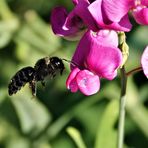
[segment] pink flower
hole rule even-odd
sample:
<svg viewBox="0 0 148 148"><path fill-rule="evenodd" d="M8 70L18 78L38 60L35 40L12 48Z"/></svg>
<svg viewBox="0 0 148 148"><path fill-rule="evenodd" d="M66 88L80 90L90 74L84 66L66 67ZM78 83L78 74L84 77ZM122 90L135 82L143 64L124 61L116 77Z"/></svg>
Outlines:
<svg viewBox="0 0 148 148"><path fill-rule="evenodd" d="M132 10L131 8L133 16L135 18L136 22L142 25L148 25L148 0L135 0L135 5L134 3Z"/></svg>
<svg viewBox="0 0 148 148"><path fill-rule="evenodd" d="M87 8L90 4L91 3L87 0L73 0L73 2L75 5L74 9L68 14L68 13L64 7L58 7L54 9L53 10L51 16L51 22L52 28L54 33L60 36L63 36L67 38L68 39L80 39L80 37L84 34L86 26L87 28L94 30L92 31L97 31L98 29L96 25L94 20L90 14Z"/></svg>
<svg viewBox="0 0 148 148"><path fill-rule="evenodd" d="M83 94L87 95L91 95L97 93L99 91L100 85L99 76L98 76L94 74L88 70L84 69L86 70L81 70L78 68L74 68L70 74L68 78L66 83L67 87L67 88L71 90L71 92L75 92L79 89Z"/></svg>
<svg viewBox="0 0 148 148"><path fill-rule="evenodd" d="M96 32L100 29L109 29L119 31L123 31L127 32L131 30L132 26L129 20L128 16L128 12L132 12L133 17L135 18L136 22L142 25L148 25L148 0L72 0L75 6L73 10L68 14L65 8L63 7L58 7L53 10L51 16L51 22L54 33L60 36L63 36L69 39L80 39L80 38L84 33L86 28L90 29Z"/></svg>
<svg viewBox="0 0 148 148"><path fill-rule="evenodd" d="M144 51L141 58L141 63L143 70L144 73L147 78L148 78L148 46L147 46Z"/></svg>
<svg viewBox="0 0 148 148"><path fill-rule="evenodd" d="M128 16L127 14L131 6L131 4L133 0L95 0L88 8L92 16L96 22L98 26L98 27L106 29L111 29L119 31L123 31L127 32L130 31L132 26L128 18Z"/></svg>
<svg viewBox="0 0 148 148"><path fill-rule="evenodd" d="M122 56L121 52L119 48L117 48L118 44L118 37L115 31L104 30L98 31L100 32L95 33L90 30L85 33L85 34L80 41L79 45L78 46L72 59L72 60L79 65L78 69L75 65L71 65L71 70L72 70L67 80L66 84L67 88L71 90L73 92L77 92L75 91L80 90L83 94L87 95L91 95L99 91L100 85L100 78L105 78L109 80L111 80L115 78L117 74L117 70L119 67L122 61Z"/></svg>
<svg viewBox="0 0 148 148"><path fill-rule="evenodd" d="M81 19L76 15L75 14L73 11L69 14L68 13L64 7L57 7L53 9L51 16L51 23L53 32L57 35L67 37L67 39L71 39L75 40L76 39L77 41L77 37L79 40L82 35L81 34L81 33L84 34L80 31L83 30L80 28L84 28L84 25Z"/></svg>
<svg viewBox="0 0 148 148"><path fill-rule="evenodd" d="M130 31L132 26L128 18L128 12L131 11L137 23L144 25L148 25L148 10L147 5L148 7L148 1L146 0L95 0L94 2L90 4L88 8L92 16L96 22L98 26L98 27L120 31L124 31L126 32Z"/></svg>

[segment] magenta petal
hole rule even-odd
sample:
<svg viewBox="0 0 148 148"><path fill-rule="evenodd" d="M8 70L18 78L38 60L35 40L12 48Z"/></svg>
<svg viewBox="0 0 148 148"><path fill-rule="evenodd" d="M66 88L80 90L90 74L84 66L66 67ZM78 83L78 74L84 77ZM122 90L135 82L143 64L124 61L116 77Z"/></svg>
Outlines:
<svg viewBox="0 0 148 148"><path fill-rule="evenodd" d="M78 65L80 69L84 69L85 67L84 62L91 46L90 42L91 38L90 37L89 32L90 31L86 32L80 41L76 50L73 56L72 61L73 61ZM74 69L75 67L72 63L71 65L71 69Z"/></svg>
<svg viewBox="0 0 148 148"><path fill-rule="evenodd" d="M86 24L86 26L90 29L94 31L97 31L98 29L96 25L95 21L88 10L88 5L89 7L90 3L88 0L79 0L78 3L74 9L75 13L83 20L84 24Z"/></svg>
<svg viewBox="0 0 148 148"><path fill-rule="evenodd" d="M116 21L118 20L113 21L109 20L111 19L107 17L104 12L104 9L102 9L102 0L97 0L95 1L91 4L90 5L88 8L88 9L90 12L92 16L96 22L96 23L98 26L99 27L105 29L111 29L119 31L123 31L127 32L131 30L132 26L131 23L130 23L127 15L121 17L119 22Z"/></svg>
<svg viewBox="0 0 148 148"><path fill-rule="evenodd" d="M68 14L65 8L63 7L58 7L54 9L53 10L51 16L51 23L53 31L56 35L67 37L67 39L74 39L74 40L78 38L80 38L78 37L83 35L81 35L81 31L79 27L79 26L81 23L82 22L78 19L76 19L77 17L74 13L70 13L70 16ZM71 21L71 22L67 28L65 27L65 23L69 17L70 17L71 17ZM73 15L73 16L72 18L71 16Z"/></svg>
<svg viewBox="0 0 148 148"><path fill-rule="evenodd" d="M85 29L83 28L87 26L90 29L94 31L97 31L98 30L98 26L97 28L95 21L88 10L88 5L89 7L90 3L88 0L73 0L73 2L75 5L74 9L70 12L65 22L64 26L65 28L69 28L70 25L70 29L72 25L73 25L80 29Z"/></svg>
<svg viewBox="0 0 148 148"><path fill-rule="evenodd" d="M76 77L77 73L81 70L77 68L73 69L75 70L72 70L67 79L66 83L66 87L72 91L70 92L76 92L78 90L78 86L76 81Z"/></svg>
<svg viewBox="0 0 148 148"><path fill-rule="evenodd" d="M95 72L98 75L103 78L105 78L109 80L111 80L115 78L117 74L117 67L118 69L120 65L122 60L122 56L121 52L118 48L112 47L107 47L100 45L97 43L96 43L92 45L92 47L91 52L88 54L87 58L87 62L88 68Z"/></svg>
<svg viewBox="0 0 148 148"><path fill-rule="evenodd" d="M78 4L78 0L72 0L72 1L75 5Z"/></svg>
<svg viewBox="0 0 148 148"><path fill-rule="evenodd" d="M137 23L141 24L142 25L148 25L148 8L142 8L142 9L138 11L137 9L137 11L133 11L133 15Z"/></svg>
<svg viewBox="0 0 148 148"><path fill-rule="evenodd" d="M84 24L82 20L76 13L75 9L73 9L68 15L65 21L65 23L63 27L64 28L68 30L69 29L71 29L71 27L75 27L81 29L84 27Z"/></svg>
<svg viewBox="0 0 148 148"><path fill-rule="evenodd" d="M94 33L91 31L87 31L84 35L80 41L78 46L76 50L72 59L72 61L74 61L81 69L85 68L85 63L86 57L90 51L91 47L91 44L95 43L94 42L94 40L98 40L99 44L104 46L105 45L107 44L108 46L117 47L118 45L118 37L116 32L115 31L103 30L98 31L100 32ZM75 66L71 64L71 68L73 69L74 67Z"/></svg>
<svg viewBox="0 0 148 148"><path fill-rule="evenodd" d="M83 70L81 71L77 74L76 79L79 89L82 93L86 95L90 95L94 94L98 92L100 88L100 81L98 76L93 74L93 73L87 70Z"/></svg>
<svg viewBox="0 0 148 148"><path fill-rule="evenodd" d="M73 61L78 64L81 69L83 69L87 68L95 73L101 77L106 78L110 80L114 78L116 76L117 72L117 70L116 70L120 65L122 61L122 56L121 52L117 47L117 34L113 31L102 30L96 34L94 32L90 31L87 32L80 41L80 42L78 46L72 59L72 61ZM72 66L71 64L72 69L74 68L73 64ZM114 39L113 43L112 40L112 39Z"/></svg>
<svg viewBox="0 0 148 148"><path fill-rule="evenodd" d="M103 0L98 0L100 1L95 1L91 4L89 5L88 9L90 12L90 13L96 22L96 24L97 22L99 26L100 24L101 28L103 24L104 26L104 23L102 11L101 7L102 1Z"/></svg>
<svg viewBox="0 0 148 148"><path fill-rule="evenodd" d="M117 32L116 32L112 30L101 30L97 32L96 36L97 40L101 40L100 45L104 45L107 44L108 46L112 46L117 47L118 45L118 37ZM94 36L95 38L95 35Z"/></svg>
<svg viewBox="0 0 148 148"><path fill-rule="evenodd" d="M102 8L104 11L104 12L109 20L113 22L119 22L123 16L125 16L128 12L131 6L130 2L131 3L132 2L133 4L133 0L102 0Z"/></svg>
<svg viewBox="0 0 148 148"><path fill-rule="evenodd" d="M91 33L90 32L91 38L91 45L90 50L87 56L87 62L86 62L89 69L90 69L94 72L101 77L111 80L117 75L117 67L118 69L122 61L122 54L119 48L116 47L111 45L109 41L109 45L107 41L106 40L106 44L99 44L103 42L104 42L104 38L100 38L99 36L95 36Z"/></svg>
<svg viewBox="0 0 148 148"><path fill-rule="evenodd" d="M144 73L147 78L148 78L148 45L144 50L144 51L141 58L141 63L143 70Z"/></svg>
<svg viewBox="0 0 148 148"><path fill-rule="evenodd" d="M120 28L118 29L125 30L127 32L131 30L132 28L132 24L131 24L129 19L128 14L124 16L123 16L119 23L117 25L115 22L114 26L115 24L115 28Z"/></svg>
<svg viewBox="0 0 148 148"><path fill-rule="evenodd" d="M148 6L148 0L141 0L141 4L147 6Z"/></svg>

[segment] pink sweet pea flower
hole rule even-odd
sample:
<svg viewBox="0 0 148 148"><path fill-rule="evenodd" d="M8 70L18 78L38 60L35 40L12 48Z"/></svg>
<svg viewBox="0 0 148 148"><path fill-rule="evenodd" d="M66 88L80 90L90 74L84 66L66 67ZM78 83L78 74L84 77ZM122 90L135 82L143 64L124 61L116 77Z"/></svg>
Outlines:
<svg viewBox="0 0 148 148"><path fill-rule="evenodd" d="M141 58L141 63L143 71L146 77L148 78L148 46L147 46L144 51Z"/></svg>
<svg viewBox="0 0 148 148"><path fill-rule="evenodd" d="M133 2L133 0L95 0L88 8L92 16L95 20L99 28L100 27L106 29L111 29L119 31L123 31L127 32L130 31L132 26L128 18L128 16L127 14Z"/></svg>
<svg viewBox="0 0 148 148"><path fill-rule="evenodd" d="M118 37L116 32L114 31L104 30L98 31L100 32L95 33L90 30L85 33L85 34L80 41L79 45L78 46L72 59L72 61L73 61L79 65L79 69L73 65L71 65L71 70L72 70L67 80L66 84L67 88L71 90L73 92L77 92L75 91L80 90L83 94L87 95L91 95L99 91L100 87L100 78L105 78L109 80L111 80L115 78L117 74L117 70L121 64L122 60L122 54L119 48L117 48L118 44Z"/></svg>
<svg viewBox="0 0 148 148"><path fill-rule="evenodd" d="M73 10L68 14L65 8L63 7L58 7L53 10L51 16L51 23L53 30L54 33L60 36L64 36L68 39L80 39L80 38L84 33L86 28L90 29L96 32L100 29L109 29L119 31L123 31L127 32L131 30L132 26L129 20L128 16L128 12L131 11L137 23L141 24L142 25L148 25L148 0L72 0L75 6Z"/></svg>
<svg viewBox="0 0 148 148"><path fill-rule="evenodd" d="M51 16L51 21L52 29L53 31L56 35L65 37L70 40L70 39L75 40L80 39L83 33L81 28L84 28L84 25L81 19L76 15L74 14L76 13L72 12L69 15L68 13L64 7L57 7L53 9ZM65 26L65 24L67 21L69 17L70 19L67 26Z"/></svg>
<svg viewBox="0 0 148 148"><path fill-rule="evenodd" d="M74 68L71 72L67 80L66 84L67 88L71 90L71 92L75 92L79 90L84 94L86 95L90 95L94 94L98 92L100 87L100 83L99 76L94 74L88 70L84 69L86 70L81 70L78 68Z"/></svg>
<svg viewBox="0 0 148 148"><path fill-rule="evenodd" d="M135 4L132 9L132 12L133 16L138 24L144 25L148 25L148 0L135 0Z"/></svg>
<svg viewBox="0 0 148 148"><path fill-rule="evenodd" d="M53 31L56 35L62 36L67 38L68 39L76 40L80 39L80 37L84 34L86 26L87 28L94 30L92 31L97 31L98 29L96 25L94 20L90 14L87 8L90 4L91 3L87 0L73 0L73 2L75 5L74 9L68 14L68 13L64 7L58 7L54 9L53 10L51 16L51 23Z"/></svg>
<svg viewBox="0 0 148 148"><path fill-rule="evenodd" d="M111 29L119 31L123 31L127 32L131 30L132 26L128 18L128 12L131 11L137 23L144 25L148 25L148 7L147 9L148 4L148 0L95 0L94 2L90 4L88 8L97 25L102 28Z"/></svg>

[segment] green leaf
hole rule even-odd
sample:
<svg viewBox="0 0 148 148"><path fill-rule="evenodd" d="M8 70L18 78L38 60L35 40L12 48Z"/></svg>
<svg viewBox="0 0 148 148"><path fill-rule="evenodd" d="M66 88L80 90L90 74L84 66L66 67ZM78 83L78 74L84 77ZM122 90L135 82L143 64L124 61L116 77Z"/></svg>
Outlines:
<svg viewBox="0 0 148 148"><path fill-rule="evenodd" d="M15 39L16 41L21 39L22 40L33 47L37 49L42 53L47 54L51 54L60 48L60 39L55 35L54 35L50 26L50 25L47 24L41 19L39 17L34 11L28 11L25 16L26 20L26 21L23 26L22 26L20 31L18 33Z"/></svg>
<svg viewBox="0 0 148 148"><path fill-rule="evenodd" d="M68 127L67 130L67 132L74 141L77 146L77 148L86 148L86 147L80 133L76 128L72 127Z"/></svg>
<svg viewBox="0 0 148 148"><path fill-rule="evenodd" d="M22 62L23 62L23 65L22 65L20 65L20 69L22 66L24 66L24 64L25 62L25 66L26 65L30 65L34 66L35 62L39 59L46 56L45 55L45 54L38 52L37 49L32 46L25 41L18 38L16 39L15 40L17 44L16 49L15 53L16 52L17 59L18 59Z"/></svg>
<svg viewBox="0 0 148 148"><path fill-rule="evenodd" d="M1 88L0 95L0 106L1 104L6 98L7 93L5 88Z"/></svg>
<svg viewBox="0 0 148 148"><path fill-rule="evenodd" d="M8 5L6 1L7 0L0 0L0 15L2 19L6 20L10 19L14 17L14 15L8 6Z"/></svg>
<svg viewBox="0 0 148 148"><path fill-rule="evenodd" d="M118 100L114 100L110 102L107 107L103 115L102 114L102 119L100 119L101 121L100 125L98 127L96 138L95 144L95 148L116 148L116 146L117 140L116 142L117 136L117 132L114 128L115 124L117 120L118 115L119 105Z"/></svg>
<svg viewBox="0 0 148 148"><path fill-rule="evenodd" d="M32 145L32 148L52 148L52 147L47 139L43 137L44 138L39 139L34 141Z"/></svg>
<svg viewBox="0 0 148 148"><path fill-rule="evenodd" d="M26 92L20 92L13 97L12 96L11 100L15 108L17 114L20 121L20 125L22 130L24 133L29 133L30 131L32 135L35 135L42 131L47 125L48 124L49 124L51 120L51 116L46 107L41 104L36 98L32 98L31 100L31 93L25 93L28 91L24 88L22 89Z"/></svg>
<svg viewBox="0 0 148 148"><path fill-rule="evenodd" d="M10 139L9 140L8 142L7 140L6 147L9 148L29 148L29 141L24 138L22 138L18 136Z"/></svg>
<svg viewBox="0 0 148 148"><path fill-rule="evenodd" d="M26 21L28 26L37 34L41 37L41 39L45 40L46 41L51 43L48 45L52 46L55 46L56 48L60 46L59 45L60 38L57 37L53 32L51 28L50 24L45 23L39 16L35 11L27 11L26 15L25 16ZM34 23L35 22L37 23Z"/></svg>
<svg viewBox="0 0 148 148"><path fill-rule="evenodd" d="M148 84L144 85L141 87L139 94L140 100L142 102L143 102L147 101L148 97L148 90L147 92L148 88Z"/></svg>
<svg viewBox="0 0 148 148"><path fill-rule="evenodd" d="M11 38L11 34L8 32L0 32L0 48L2 48L6 46L9 42Z"/></svg>
<svg viewBox="0 0 148 148"><path fill-rule="evenodd" d="M131 118L137 125L145 135L146 136L148 137L148 110L146 110L146 109L140 100L137 88L135 86L132 79L128 79L127 92L127 103L126 107L129 114Z"/></svg>
<svg viewBox="0 0 148 148"><path fill-rule="evenodd" d="M5 21L2 20L0 23L0 48L2 48L6 46L13 38L13 34L19 27L19 20L16 18L15 18Z"/></svg>

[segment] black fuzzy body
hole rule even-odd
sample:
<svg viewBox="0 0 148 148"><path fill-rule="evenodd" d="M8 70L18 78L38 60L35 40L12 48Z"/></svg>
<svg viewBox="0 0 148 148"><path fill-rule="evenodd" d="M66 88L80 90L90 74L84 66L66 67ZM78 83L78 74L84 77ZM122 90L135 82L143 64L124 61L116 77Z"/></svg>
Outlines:
<svg viewBox="0 0 148 148"><path fill-rule="evenodd" d="M19 90L20 90L22 86L23 86L27 83L32 81L34 77L35 72L34 68L30 67L25 67L23 68L16 73L12 78L8 86L8 91L9 95L13 95L14 94Z"/></svg>
<svg viewBox="0 0 148 148"><path fill-rule="evenodd" d="M36 82L41 81L42 85L46 85L45 84L44 80L46 76L54 77L58 71L59 71L61 75L64 69L64 65L61 59L57 57L44 57L46 58L39 59L36 63L34 67L25 67L18 71L12 78L8 86L8 92L10 96L14 94L19 90L27 83L29 83L29 86L32 92L32 95L35 96L36 96Z"/></svg>

